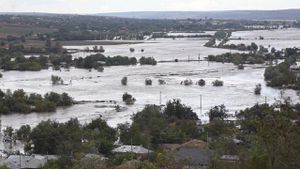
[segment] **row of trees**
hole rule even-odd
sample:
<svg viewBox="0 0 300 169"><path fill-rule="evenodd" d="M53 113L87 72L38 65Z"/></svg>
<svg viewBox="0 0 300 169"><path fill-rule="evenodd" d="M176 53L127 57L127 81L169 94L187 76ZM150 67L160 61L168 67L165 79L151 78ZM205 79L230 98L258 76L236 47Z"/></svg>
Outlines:
<svg viewBox="0 0 300 169"><path fill-rule="evenodd" d="M225 63L232 63L236 65L245 64L264 64L267 59L264 57L260 55L258 55L251 53L224 53L226 54L216 55L209 55L208 57L208 61L220 62Z"/></svg>
<svg viewBox="0 0 300 169"><path fill-rule="evenodd" d="M130 65L136 65L138 60L134 57L128 58L130 57L123 56L107 57L101 54L92 55L85 58L77 58L73 60L71 55L61 54L54 54L49 56L49 57L41 55L42 56L25 58L22 53L11 52L6 50L7 51L0 52L0 68L6 70L34 71L39 71L42 69L47 69L52 64L54 69L58 70L62 67L67 67L74 66L78 68L90 69L94 68L99 70L103 69L103 66L109 66ZM154 58L148 58L142 57L140 60L141 65L156 65L157 63Z"/></svg>

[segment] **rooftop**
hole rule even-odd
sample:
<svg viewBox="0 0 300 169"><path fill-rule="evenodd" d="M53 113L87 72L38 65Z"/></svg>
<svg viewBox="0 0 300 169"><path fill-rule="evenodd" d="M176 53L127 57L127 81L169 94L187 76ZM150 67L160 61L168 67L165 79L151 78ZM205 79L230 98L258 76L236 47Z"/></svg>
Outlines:
<svg viewBox="0 0 300 169"><path fill-rule="evenodd" d="M152 151L145 148L141 146L140 146L123 145L119 147L112 150L112 152L117 153L128 153L143 154L152 153Z"/></svg>

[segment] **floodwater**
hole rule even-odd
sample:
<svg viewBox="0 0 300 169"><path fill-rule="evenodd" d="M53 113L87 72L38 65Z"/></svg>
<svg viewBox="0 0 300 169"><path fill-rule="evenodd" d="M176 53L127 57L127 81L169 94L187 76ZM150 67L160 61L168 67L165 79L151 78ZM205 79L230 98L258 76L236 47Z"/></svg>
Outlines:
<svg viewBox="0 0 300 169"><path fill-rule="evenodd" d="M160 63L155 66L123 66L105 67L104 72L99 72L93 69L90 73L88 70L71 68L70 70L54 71L51 69L38 72L23 72L13 71L3 72L3 77L0 81L0 87L2 90L11 89L11 90L22 89L29 93L37 93L44 94L51 91L60 93L66 92L77 101L94 101L96 100L107 101L103 103L90 103L75 105L71 107L58 109L56 112L48 113L15 114L5 115L1 115L2 127L11 126L18 129L21 125L27 124L34 126L43 120L51 119L61 122L67 121L71 118L78 118L80 122L85 123L100 116L107 121L109 125L115 127L120 123L130 122L131 115L141 110L146 104L165 104L168 100L175 99L181 99L183 103L193 108L203 122L207 122L207 113L210 108L216 105L224 104L231 113L252 106L257 103L274 103L276 99L281 99L289 97L295 102L299 102L299 97L295 91L291 90L282 90L271 88L266 86L263 78L264 68L260 65L246 66L245 70L239 70L232 64L213 63L196 61L198 62ZM157 60L192 59L198 59L200 53L201 60L209 54L219 54L230 51L222 49L208 48L203 46L207 40L199 39L179 39L173 40L167 39L158 39L144 43L125 45L110 45L104 46L105 50L105 55L113 56L118 55L138 57L144 56L157 58ZM132 94L137 100L135 104L131 106L126 106L122 101L122 95L126 92ZM183 86L179 83L186 79L191 79L194 83L202 78L205 80L207 85L203 87L198 86L194 84L190 86ZM51 75L57 75L63 78L66 85L54 86L51 85ZM263 87L261 96L254 95L254 88L257 83L261 83ZM213 87L211 82L217 79L224 81L224 87ZM128 86L122 86L120 81L124 76L128 76ZM145 86L145 78L149 78L153 80L153 86ZM84 57L92 53L81 52L73 55L75 57ZM83 49L88 46L68 46L67 49ZM116 112L114 106L119 105L124 108L122 112ZM237 36L243 36L248 37L247 32L236 32ZM158 85L158 79L162 79L166 81L167 85ZM256 33L252 31L250 37L258 36L262 34L259 31ZM202 109L200 109L200 94L202 97ZM135 48L135 52L130 52L128 48ZM282 44L284 40L278 40ZM140 51L144 48L144 52ZM110 100L115 102L108 102Z"/></svg>
<svg viewBox="0 0 300 169"><path fill-rule="evenodd" d="M273 47L278 50L284 49L287 48L300 47L300 29L284 29L282 30L270 30L250 31L245 31L233 32L231 38L233 39L242 38L242 40L231 40L226 44L239 44L243 43L247 45L249 45L253 42L254 42L259 45L263 45L263 46L268 48L268 47L272 48ZM259 40L260 36L264 37L264 40Z"/></svg>
<svg viewBox="0 0 300 169"><path fill-rule="evenodd" d="M109 45L103 46L105 50L104 55L109 56L114 56L119 55L139 58L143 56L148 57L153 57L159 61L168 61L178 59L182 59L186 60L190 58L191 59L198 59L199 55L202 59L212 54L221 54L226 52L230 52L230 50L222 49L217 49L204 47L204 44L209 40L201 39L192 39L178 38L174 40L170 39L160 39L148 41L142 41L145 43L133 44L113 45ZM82 57L86 57L86 56L95 53L84 52L80 52L72 55L75 58ZM86 47L93 48L93 46L67 46L64 48L71 49L85 49ZM136 52L130 52L130 48L134 48ZM141 52L143 48L144 52Z"/></svg>

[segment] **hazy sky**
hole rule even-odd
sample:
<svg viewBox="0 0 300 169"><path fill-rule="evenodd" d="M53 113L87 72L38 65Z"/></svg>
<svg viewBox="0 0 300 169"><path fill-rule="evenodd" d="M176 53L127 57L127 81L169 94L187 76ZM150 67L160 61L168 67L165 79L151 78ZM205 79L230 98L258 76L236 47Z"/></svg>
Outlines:
<svg viewBox="0 0 300 169"><path fill-rule="evenodd" d="M93 13L110 12L133 11L168 11L172 10L189 11L225 10L253 9L281 9L300 8L300 0L0 0L0 12L40 12L63 13Z"/></svg>

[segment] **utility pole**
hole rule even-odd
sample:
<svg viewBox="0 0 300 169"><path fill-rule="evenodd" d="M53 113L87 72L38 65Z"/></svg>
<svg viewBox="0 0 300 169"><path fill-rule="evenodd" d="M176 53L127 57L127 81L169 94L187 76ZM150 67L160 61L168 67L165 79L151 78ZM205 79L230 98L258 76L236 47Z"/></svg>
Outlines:
<svg viewBox="0 0 300 169"><path fill-rule="evenodd" d="M209 147L209 141L208 130L207 133L207 144Z"/></svg>
<svg viewBox="0 0 300 169"><path fill-rule="evenodd" d="M202 95L200 95L200 115L202 115Z"/></svg>
<svg viewBox="0 0 300 169"><path fill-rule="evenodd" d="M265 96L265 104L267 104L267 96Z"/></svg>
<svg viewBox="0 0 300 169"><path fill-rule="evenodd" d="M162 104L162 92L160 90L160 94L159 103L161 107Z"/></svg>

